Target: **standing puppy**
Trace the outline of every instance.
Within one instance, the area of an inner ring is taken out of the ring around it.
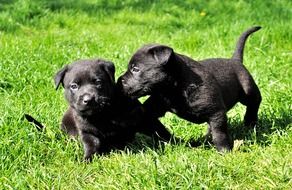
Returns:
[[[63,117],[61,128],[70,135],[74,136],[79,135],[84,146],[84,158],[91,161],[93,154],[105,152],[115,147],[120,148],[133,139],[136,132],[140,132],[151,136],[156,135],[157,138],[168,141],[171,139],[171,135],[158,120],[149,117],[140,109],[141,103],[137,100],[132,100],[126,97],[117,91],[114,77],[115,69],[113,63],[103,60],[81,60],[66,66],[59,71],[55,77],[55,83],[57,89],[61,83],[65,89],[65,97],[69,104],[69,108]]]
[[[257,114],[261,100],[260,92],[252,77],[242,63],[244,46],[247,38],[250,34],[260,29],[260,27],[253,27],[242,34],[237,44],[233,57],[230,59],[211,59],[200,61],[196,61],[186,56],[174,52],[172,48],[164,45],[155,44],[145,45],[134,54],[129,62],[128,69],[118,82],[121,89],[125,94],[133,98],[138,98],[145,95],[151,95],[144,105],[146,109],[152,110],[152,114],[156,117],[161,117],[168,111],[175,113],[180,117],[192,122],[197,123],[207,122],[209,126],[209,132],[212,136],[213,143],[219,151],[232,150],[232,145],[229,139],[227,129],[227,121],[226,112],[238,102],[247,106],[247,108],[244,120],[246,125],[253,125],[258,121]]]

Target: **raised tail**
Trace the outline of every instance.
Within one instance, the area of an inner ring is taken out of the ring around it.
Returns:
[[[235,50],[233,54],[232,59],[234,59],[239,60],[242,64],[243,62],[243,55],[245,44],[246,41],[249,35],[257,31],[262,28],[260,26],[257,26],[253,27],[249,29],[242,33],[240,37],[237,42]]]

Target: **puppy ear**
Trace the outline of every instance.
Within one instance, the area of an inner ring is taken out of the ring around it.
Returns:
[[[164,65],[169,61],[173,53],[173,49],[167,46],[161,45],[156,45],[154,46],[149,49],[149,53],[152,54],[152,55],[157,62],[158,63]]]
[[[55,85],[56,87],[56,91],[61,83],[62,83],[63,87],[64,85],[63,80],[66,73],[68,69],[68,65],[65,66],[60,70],[57,72],[54,78]]]
[[[115,67],[113,63],[108,61],[103,62],[104,64],[104,68],[106,72],[110,78],[112,83],[115,83]]]

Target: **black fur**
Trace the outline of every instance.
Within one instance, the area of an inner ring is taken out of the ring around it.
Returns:
[[[84,146],[84,156],[86,160],[91,160],[94,154],[99,153],[107,152],[113,148],[121,148],[134,139],[135,133],[140,132],[150,136],[154,136],[156,139],[168,141],[172,138],[170,133],[166,129],[157,119],[150,117],[150,115],[143,111],[141,104],[138,100],[133,100],[125,96],[116,90],[116,86],[114,76],[115,69],[113,63],[103,60],[81,60],[65,66],[55,75],[55,84],[57,89],[60,84],[65,88],[65,97],[69,104],[69,108],[65,113],[62,120],[61,128],[67,133],[74,136],[79,135]]]
[[[145,110],[151,110],[154,117],[161,117],[168,111],[175,113],[180,117],[192,122],[197,123],[207,122],[209,126],[209,132],[216,147],[219,151],[232,150],[232,144],[229,139],[226,114],[238,101],[247,106],[247,108],[244,120],[246,125],[254,125],[258,119],[257,114],[261,100],[260,92],[252,77],[242,63],[244,45],[247,38],[250,34],[260,29],[260,27],[253,27],[242,34],[237,44],[233,57],[230,59],[223,59],[219,58],[196,61],[186,56],[174,52],[172,48],[164,45],[154,44],[146,45],[138,50],[132,57],[128,65],[128,69],[124,75],[120,77],[118,84],[123,93],[133,98],[136,98],[147,95],[151,95],[144,104]]]

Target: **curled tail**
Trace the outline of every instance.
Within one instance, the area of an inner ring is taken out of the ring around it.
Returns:
[[[237,42],[235,50],[233,54],[232,59],[234,59],[239,60],[242,64],[243,62],[243,54],[245,43],[249,35],[253,33],[254,32],[255,32],[262,28],[260,26],[256,26],[254,27],[253,27],[249,29],[242,33],[240,37]]]

